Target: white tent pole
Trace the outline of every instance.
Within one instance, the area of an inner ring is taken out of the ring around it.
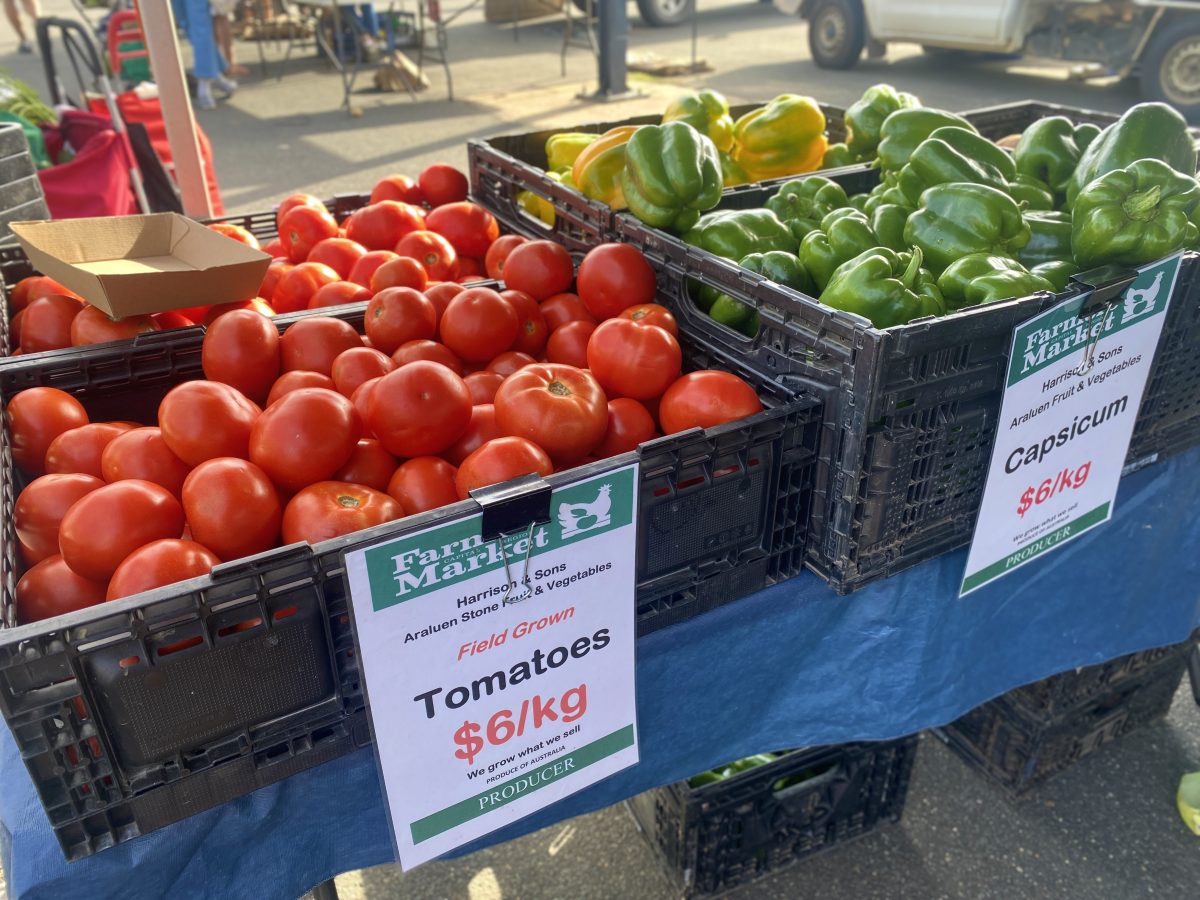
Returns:
[[[170,0],[140,0],[139,11],[152,69],[156,79],[165,127],[172,154],[175,178],[180,189],[184,212],[194,218],[211,218],[213,214],[203,168],[193,113],[176,37],[176,27]]]

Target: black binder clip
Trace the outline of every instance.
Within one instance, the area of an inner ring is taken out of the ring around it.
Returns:
[[[534,543],[534,528],[550,521],[549,513],[552,488],[537,475],[530,474],[499,485],[477,489],[470,492],[472,498],[482,506],[481,537],[486,541],[497,541],[504,567],[507,587],[502,599],[504,605],[519,603],[533,595],[533,589],[529,575],[529,563]],[[508,551],[509,540],[519,535],[523,536],[526,544],[520,581],[513,580]]]

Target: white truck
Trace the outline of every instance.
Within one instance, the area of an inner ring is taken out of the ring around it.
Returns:
[[[1144,98],[1169,102],[1191,119],[1200,118],[1200,0],[773,0],[777,8],[808,20],[810,53],[820,67],[843,70],[854,66],[866,47],[872,55],[883,55],[887,42],[914,42],[930,51],[944,49],[1006,54],[1100,64],[1103,72],[1125,77],[1137,75]]]

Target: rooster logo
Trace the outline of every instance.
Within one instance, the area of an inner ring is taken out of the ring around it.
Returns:
[[[603,484],[595,499],[586,503],[559,503],[557,516],[563,540],[578,534],[606,526],[611,523],[610,510],[610,484]]]
[[[1164,273],[1160,270],[1156,274],[1153,281],[1148,287],[1140,289],[1131,289],[1126,292],[1123,302],[1122,322],[1126,322],[1132,319],[1148,314],[1155,309],[1155,303],[1162,285]]]

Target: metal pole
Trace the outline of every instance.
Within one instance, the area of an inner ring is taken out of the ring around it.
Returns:
[[[599,89],[598,93],[601,97],[628,94],[626,59],[629,27],[625,0],[600,0],[598,12],[599,49],[598,60]]]

